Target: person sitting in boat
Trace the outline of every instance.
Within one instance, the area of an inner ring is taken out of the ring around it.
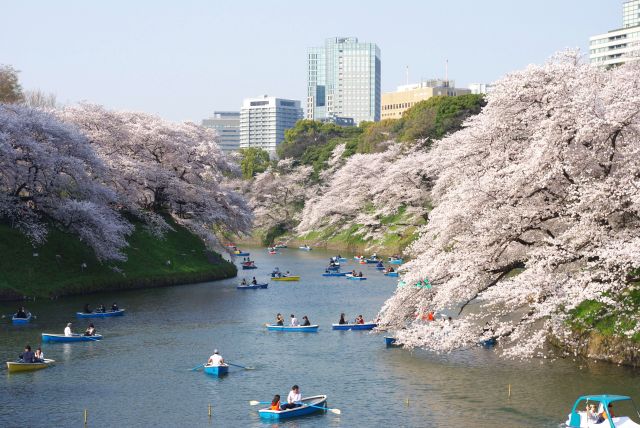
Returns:
[[[380,261],[376,264],[376,267],[384,267],[383,263]]]
[[[71,330],[72,323],[67,323],[67,325],[64,330],[64,334],[66,337],[73,336],[73,334]]]
[[[348,323],[345,319],[345,314],[343,313],[341,313],[340,317],[339,324],[348,324]]]
[[[257,285],[257,281],[255,277],[255,275],[252,280],[252,285]]]
[[[281,326],[285,325],[284,324],[284,319],[280,312],[278,313],[276,317],[276,325]]]
[[[594,423],[598,420],[598,416],[597,407],[595,403],[587,403],[586,408],[586,413],[587,421],[590,422]]]
[[[86,330],[85,331],[84,336],[95,336],[96,332],[96,330],[93,323],[90,323]]]
[[[362,324],[366,323],[364,321],[363,315],[358,315],[355,320],[355,324]]]
[[[357,277],[357,274],[355,270],[351,270],[353,271],[351,273],[352,277]]]
[[[85,304],[83,311],[83,313],[87,313],[88,314],[92,313],[92,311],[89,304],[87,304],[89,303]]]
[[[30,345],[26,345],[23,353],[19,355],[20,362],[27,363],[33,363],[35,358],[35,354],[32,351]]]
[[[302,326],[309,326],[311,325],[310,321],[306,315],[304,316],[303,317],[303,321]]]
[[[287,399],[287,403],[281,406],[282,410],[294,409],[301,406],[300,402],[302,398],[298,385],[294,385],[288,395]]]
[[[290,271],[286,271],[286,273],[281,276],[286,277],[292,276],[291,275]]]
[[[20,307],[17,311],[15,315],[16,318],[27,318],[27,313],[24,307]]]
[[[358,274],[358,277],[362,278],[363,276],[363,274],[361,270]]]
[[[44,362],[44,355],[42,351],[41,347],[38,347],[36,351],[34,353],[34,362]]]
[[[297,327],[299,326],[299,322],[297,318],[296,318],[294,314],[291,314],[290,317],[290,323],[291,327]]]
[[[214,348],[214,353],[210,357],[208,360],[207,365],[210,366],[220,366],[225,364],[223,357],[220,355],[218,350]]]
[[[608,419],[607,413],[603,407],[602,410],[598,415],[598,417],[596,421],[596,425],[602,423]],[[608,411],[611,418],[615,418],[615,416],[612,403],[608,403]]]
[[[270,410],[274,410],[277,411],[281,410],[280,407],[280,395],[276,394],[273,399],[271,403]]]
[[[278,267],[276,267],[272,273],[271,272],[272,277],[280,277],[281,275],[281,273]]]
[[[104,305],[102,304],[101,303],[98,307],[96,312],[101,313],[105,313],[106,311],[106,309]]]
[[[111,307],[111,311],[115,311],[114,312],[119,310],[119,308],[116,302],[114,302]]]
[[[243,286],[246,286],[247,284],[246,278],[243,278],[241,282],[242,287]]]

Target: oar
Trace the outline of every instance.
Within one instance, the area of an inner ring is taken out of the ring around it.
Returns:
[[[252,400],[248,403],[252,406],[253,406],[261,404],[271,404],[271,402],[265,402],[253,400]]]
[[[240,365],[228,362],[229,361],[225,361],[225,363],[231,366],[233,366],[245,369],[246,370],[253,370],[256,368],[251,367],[247,367]]]
[[[195,371],[205,366],[205,364],[201,364],[197,366],[189,370],[194,371]]]
[[[341,413],[341,410],[336,408],[329,408],[320,406],[312,405],[300,402],[295,403],[300,405],[315,408],[322,409],[338,415],[342,414]]]

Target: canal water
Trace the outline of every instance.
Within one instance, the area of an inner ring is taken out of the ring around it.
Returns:
[[[39,345],[41,332],[60,333],[70,320],[78,332],[85,328],[89,320],[76,320],[74,314],[87,303],[111,305],[114,301],[128,310],[124,317],[93,321],[104,341],[72,344],[42,344],[46,357],[56,359],[57,366],[37,372],[12,374],[0,370],[0,427],[82,426],[84,409],[88,410],[88,426],[152,427],[262,427],[267,426],[300,427],[558,427],[564,420],[576,396],[588,393],[618,393],[640,398],[640,371],[601,363],[567,360],[504,361],[490,351],[481,348],[441,355],[385,348],[383,336],[366,332],[332,332],[331,325],[343,311],[351,319],[360,314],[370,320],[395,288],[395,279],[385,277],[372,267],[348,263],[348,267],[364,271],[367,281],[354,281],[320,276],[330,254],[317,250],[306,252],[290,248],[270,257],[264,249],[249,249],[259,269],[239,272],[239,278],[266,280],[274,267],[303,276],[301,282],[271,282],[267,290],[235,290],[238,279],[166,288],[90,295],[28,304],[38,319],[26,327],[12,326],[7,319],[0,320],[0,359],[13,360],[25,344]],[[292,384],[299,384],[303,395],[327,394],[330,407],[342,409],[342,415],[320,414],[278,424],[260,422],[256,407],[249,406],[249,400],[269,401],[276,393],[285,398]],[[312,323],[321,324],[318,334],[267,332],[263,324],[272,320],[277,312],[309,317]],[[228,376],[217,378],[189,370],[205,361],[216,347],[229,362],[255,367],[255,371],[232,368]],[[13,304],[0,304],[0,313],[8,314],[16,310]],[[212,405],[212,417],[208,416],[208,405]]]

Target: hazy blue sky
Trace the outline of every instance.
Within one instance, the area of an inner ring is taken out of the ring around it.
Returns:
[[[556,51],[569,47],[579,47],[586,53],[588,37],[622,26],[622,0],[455,0],[451,1],[355,0],[230,0],[226,1],[182,0],[35,1],[27,0],[13,1],[3,0],[0,9],[0,63],[10,64],[21,70],[22,87],[55,93],[62,104],[86,100],[117,109],[140,110],[157,114],[172,120],[199,120],[216,110],[239,109],[242,98],[266,94],[303,100],[306,92],[306,47],[322,45],[325,38],[340,35],[377,43],[381,50],[383,92],[404,83],[405,65],[410,67],[410,80],[444,75],[445,58],[449,59],[449,76],[461,86],[473,82],[488,82],[529,64],[542,62]]]

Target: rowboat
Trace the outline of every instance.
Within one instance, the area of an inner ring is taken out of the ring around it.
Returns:
[[[309,397],[302,398],[300,402],[301,406],[293,409],[283,410],[271,410],[268,408],[258,410],[259,415],[262,419],[275,420],[298,417],[307,415],[321,411],[326,411],[322,409],[326,407],[326,403],[327,395],[318,395]]]
[[[97,334],[94,336],[86,336],[78,334],[75,334],[71,336],[66,336],[63,334],[52,334],[42,333],[42,342],[66,342],[64,343],[73,342],[96,341],[102,339],[102,335]]]
[[[55,360],[49,359],[45,359],[44,362],[33,363],[15,362],[6,362],[8,371],[9,373],[20,372],[33,371],[42,369],[47,368],[55,363]]]
[[[343,257],[339,257],[338,259],[337,257],[337,261],[342,262],[347,262],[348,260],[348,259]]]
[[[397,277],[399,276],[398,272],[394,272],[396,271],[392,272],[385,272],[384,275],[386,276],[393,277]]]
[[[327,277],[338,277],[345,276],[348,274],[345,272],[326,272],[322,274],[322,276]]]
[[[389,259],[388,263],[396,265],[399,265],[403,263],[403,259],[395,259],[389,258]]]
[[[271,279],[275,281],[298,281],[300,280],[300,276],[284,276],[282,277],[272,277]]]
[[[311,247],[304,245],[306,246],[300,246],[299,248],[300,250],[309,251],[311,250]]]
[[[17,318],[15,313],[12,318],[12,323],[16,325],[20,325],[29,323],[30,322],[32,318],[32,315],[29,311],[26,318]]]
[[[114,311],[98,312],[93,312],[89,313],[79,312],[76,313],[77,318],[102,318],[119,316],[123,316],[125,312],[125,309],[119,309]]]
[[[213,366],[205,365],[204,368],[204,372],[211,375],[217,376],[221,376],[227,374],[228,374],[229,368],[229,367],[226,363],[222,365],[217,365]]]
[[[264,289],[268,288],[268,283],[261,283],[263,284],[258,283],[260,284],[255,284],[239,285],[235,288],[240,289]]]
[[[616,428],[640,428],[640,424],[637,423],[628,416],[623,416],[611,417],[609,406],[615,403],[629,402],[630,406],[627,404],[620,407],[616,406],[616,415],[620,412],[620,408],[624,407],[628,412],[635,411],[634,418],[640,414],[634,402],[629,396],[603,394],[605,395],[590,395],[580,396],[575,402],[564,426],[572,428],[591,427]],[[586,405],[591,402],[598,405],[597,414],[605,414],[607,418],[602,418],[599,422],[588,417],[586,411],[577,409],[586,409]]]
[[[319,327],[318,325],[302,326],[283,326],[268,324],[267,326],[267,330],[270,331],[296,332],[317,332]]]
[[[247,252],[243,252],[239,250],[237,250],[233,252],[234,255],[239,256],[248,256],[251,254]]]
[[[269,251],[268,254],[272,255],[276,255],[277,253],[277,251]]]
[[[257,269],[257,266],[253,263],[255,262],[243,262],[242,265],[242,269],[245,270],[253,269]]]
[[[401,345],[396,344],[397,340],[396,338],[390,337],[386,337],[386,336],[384,337],[385,341],[385,345],[388,347],[398,347]]]
[[[363,324],[332,324],[332,329],[335,330],[371,330],[377,326],[377,324],[375,323],[367,323]]]
[[[367,264],[379,263],[380,261],[380,259],[367,259],[365,260]]]
[[[377,264],[375,268],[378,270],[383,270],[386,268],[382,265],[378,266]]]
[[[368,278],[364,277],[356,277],[351,274],[346,274],[345,277],[350,280],[365,280]]]

